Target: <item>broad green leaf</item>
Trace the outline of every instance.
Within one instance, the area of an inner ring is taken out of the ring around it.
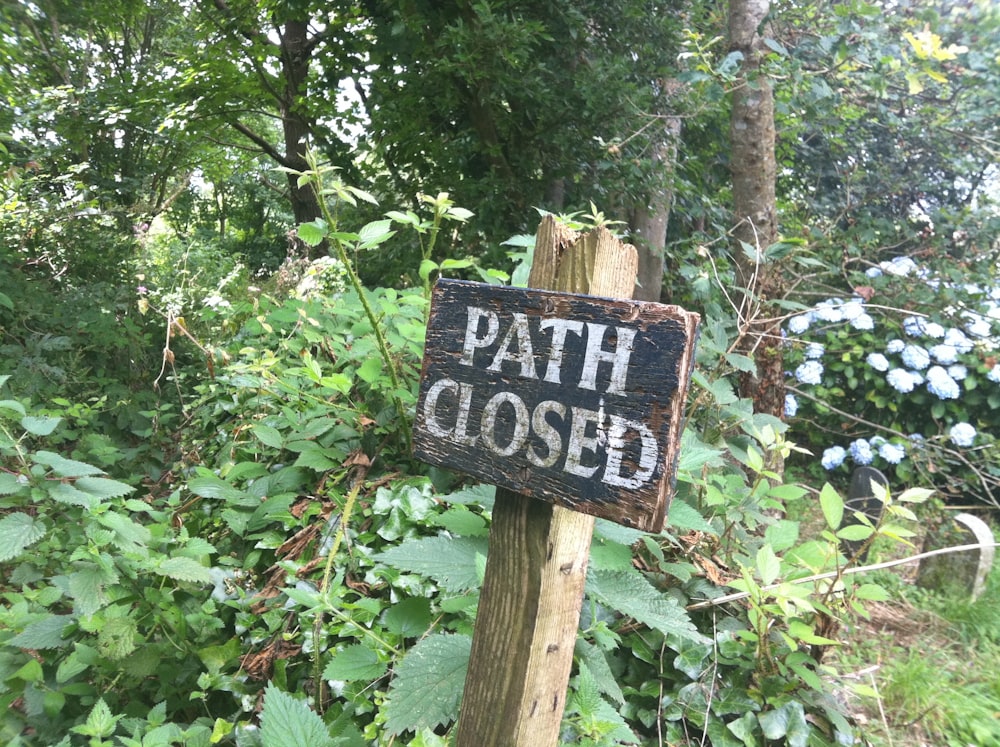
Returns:
[[[297,230],[298,236],[301,240],[309,246],[314,247],[321,243],[326,238],[328,231],[328,224],[322,219],[316,219],[316,220],[299,225]]]
[[[873,601],[886,601],[891,598],[890,594],[881,586],[877,584],[862,584],[855,588],[853,592],[856,598]]]
[[[409,598],[401,601],[387,609],[383,616],[383,623],[388,630],[405,638],[414,638],[423,635],[428,629],[432,622],[432,618],[429,599],[423,598]]]
[[[391,229],[392,220],[386,219],[371,222],[362,227],[359,233],[360,239],[360,244],[364,247],[371,247],[382,243],[392,237],[397,232]]]
[[[470,637],[458,634],[435,634],[420,641],[406,655],[397,667],[386,710],[386,729],[389,734],[400,734],[405,731],[436,727],[453,721],[456,717],[465,679],[472,642]]]
[[[6,562],[17,557],[28,547],[42,539],[47,531],[45,525],[41,520],[22,512],[14,512],[0,519],[0,562]]]
[[[39,450],[32,457],[32,461],[38,464],[50,467],[56,475],[64,477],[79,477],[103,475],[104,471],[87,463],[65,458],[53,452]]]
[[[21,632],[5,642],[4,645],[9,647],[40,650],[60,648],[68,644],[67,640],[63,638],[63,631],[75,618],[71,615],[51,615],[27,625]]]
[[[593,571],[588,574],[586,588],[587,594],[605,606],[629,616],[642,623],[661,632],[700,642],[706,640],[698,632],[685,611],[674,598],[662,593],[650,584],[648,580],[636,570],[626,571]]]
[[[21,426],[29,433],[36,436],[48,436],[55,430],[62,418],[58,417],[36,416],[24,416],[20,422]]]
[[[756,558],[757,571],[761,580],[763,586],[771,585],[777,578],[780,573],[780,562],[770,545],[765,544],[757,551]]]
[[[47,491],[50,497],[55,501],[63,504],[80,506],[86,508],[93,508],[101,503],[99,498],[89,493],[79,490],[73,485],[66,483],[46,484]]]
[[[253,427],[252,432],[254,436],[266,446],[273,448],[282,448],[283,442],[283,438],[280,432],[275,428],[266,425],[258,424]]]
[[[896,499],[899,502],[921,503],[926,501],[935,491],[931,489],[916,487],[912,487],[902,492]]]
[[[4,306],[10,310],[14,310],[14,305],[10,298],[6,294],[0,293],[0,306]],[[0,385],[2,385],[1,381]]]
[[[843,518],[844,504],[843,500],[837,491],[827,482],[823,487],[820,494],[820,503],[823,514],[829,528],[835,531],[839,528]]]
[[[25,408],[21,403],[14,400],[0,400],[0,410],[8,410],[15,413],[20,416],[25,416],[26,412]]]
[[[150,530],[143,526],[133,521],[128,517],[113,511],[109,511],[98,516],[99,523],[114,532],[113,543],[122,550],[136,552],[142,555],[146,555],[148,551],[147,546],[151,538]]]
[[[304,702],[280,690],[273,684],[269,684],[265,690],[264,703],[260,718],[261,724],[261,742],[266,747],[334,747],[334,742],[324,721]]]
[[[76,480],[75,485],[76,488],[101,499],[123,496],[135,491],[134,487],[118,481],[101,477],[83,477]]]
[[[136,651],[136,640],[138,632],[136,620],[127,616],[120,616],[107,619],[98,632],[98,650],[104,656],[114,661],[121,661]]]
[[[785,519],[781,519],[766,528],[764,538],[776,552],[782,552],[793,546],[798,541],[799,535],[799,522]]]
[[[155,569],[156,573],[163,575],[178,581],[202,584],[210,584],[212,581],[209,569],[194,559],[185,557],[173,557],[164,561]]]
[[[861,524],[850,525],[836,532],[836,536],[840,539],[850,541],[861,541],[866,539],[872,535],[875,531],[873,527]]]
[[[74,727],[69,731],[87,736],[94,737],[93,743],[103,743],[99,738],[109,737],[114,733],[117,723],[124,715],[113,716],[109,708],[103,699],[99,699],[89,714],[85,724]]]
[[[327,680],[346,681],[362,681],[371,682],[381,677],[387,670],[389,664],[380,660],[377,652],[361,644],[352,644],[332,655],[323,672],[323,678]]]
[[[717,531],[698,511],[676,497],[670,504],[668,514],[667,525],[671,531],[677,530],[688,531],[699,531],[714,535]]]
[[[607,696],[616,703],[620,705],[625,705],[625,697],[608,663],[605,653],[597,646],[581,638],[576,641],[575,654],[594,676],[601,693]]]
[[[406,540],[397,546],[376,555],[376,559],[398,569],[431,578],[448,592],[460,592],[477,588],[479,584],[475,568],[477,555],[486,555],[488,544],[486,538],[459,538],[434,537]]]
[[[372,384],[379,379],[382,372],[383,364],[382,358],[378,356],[370,356],[357,370],[357,376],[367,383]]]
[[[188,481],[188,487],[191,492],[200,497],[214,499],[221,499],[228,502],[237,502],[247,497],[245,493],[216,476],[203,475]]]

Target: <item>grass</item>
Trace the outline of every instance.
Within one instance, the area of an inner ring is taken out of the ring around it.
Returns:
[[[843,645],[830,654],[830,663],[844,675],[848,690],[854,693],[851,702],[865,742],[872,747],[987,747],[1000,744],[1000,626],[1000,568],[994,567],[983,595],[976,602],[956,598],[945,590],[932,592],[915,587],[905,579],[905,575],[883,585],[894,593],[892,602],[870,604],[870,620],[860,620],[842,634]]]

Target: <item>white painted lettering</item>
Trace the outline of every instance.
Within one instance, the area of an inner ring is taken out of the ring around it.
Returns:
[[[468,435],[467,432],[472,397],[474,388],[472,384],[466,383],[460,383],[460,389],[458,413],[456,423],[454,440],[459,443],[471,446],[478,440],[478,435]]]
[[[617,340],[614,352],[603,350],[603,343],[607,325],[588,322],[587,342],[582,373],[579,388],[596,390],[597,365],[601,362],[611,363],[612,369],[607,392],[614,394],[623,394],[629,361],[636,333],[636,329],[625,327],[615,327]]]
[[[464,365],[472,367],[475,349],[488,347],[495,341],[499,328],[499,320],[496,313],[479,307],[469,306],[467,310],[467,323],[462,356],[459,362]],[[484,316],[487,320],[487,329],[484,337],[478,337],[480,321]]]
[[[434,383],[427,391],[425,398],[423,412],[428,431],[433,435],[439,438],[449,438],[453,432],[452,428],[447,429],[441,426],[437,419],[436,411],[438,399],[443,391],[448,390],[459,391],[460,385],[452,379],[442,378]]]
[[[562,403],[551,400],[547,400],[538,404],[532,413],[531,424],[533,431],[543,442],[549,451],[543,459],[531,446],[527,450],[526,456],[529,462],[539,467],[548,468],[553,466],[561,455],[562,447],[562,440],[560,434],[546,419],[547,412],[556,412],[560,418],[565,419],[566,407]]]
[[[628,489],[636,489],[649,480],[656,466],[658,457],[658,449],[656,441],[652,433],[644,424],[612,414],[609,416],[611,421],[607,439],[607,460],[602,482],[611,485]],[[639,464],[635,473],[630,476],[621,476],[623,451],[626,446],[625,435],[629,431],[638,432],[642,442]]]
[[[586,436],[587,424],[594,423],[600,432],[602,417],[600,413],[580,407],[571,407],[572,415],[564,471],[586,478],[591,477],[597,470],[598,466],[586,466],[581,463],[582,456],[584,451],[590,451],[596,455],[599,440],[597,436],[591,437]]]
[[[521,364],[521,371],[520,376],[523,378],[536,379],[537,375],[535,370],[533,348],[528,323],[528,316],[523,313],[513,313],[513,322],[497,351],[491,363],[486,370],[500,372],[503,361],[509,361]],[[517,352],[511,352],[510,347],[516,336],[517,343]]]
[[[544,377],[544,381],[558,384],[561,383],[560,378],[561,368],[567,332],[572,332],[578,336],[582,336],[583,326],[583,321],[557,318],[551,318],[540,321],[539,330],[552,329],[552,340],[550,348],[549,359]]]
[[[529,429],[529,413],[522,399],[512,392],[500,391],[489,400],[484,408],[481,421],[481,434],[484,445],[491,451],[500,456],[511,456],[523,447],[527,438]],[[504,403],[509,403],[514,411],[514,427],[510,442],[502,447],[496,443],[496,420],[499,409]]]

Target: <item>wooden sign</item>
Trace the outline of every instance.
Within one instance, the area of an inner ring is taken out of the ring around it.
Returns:
[[[414,433],[414,455],[426,462],[454,469],[529,496],[647,531],[661,530],[673,484],[683,410],[699,316],[674,306],[441,279],[434,287]]]

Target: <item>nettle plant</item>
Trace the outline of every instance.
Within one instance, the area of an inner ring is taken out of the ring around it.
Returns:
[[[786,412],[795,430],[821,457],[822,468],[834,473],[846,472],[854,466],[872,465],[885,471],[898,486],[919,481],[936,487],[948,500],[1000,505],[1000,455],[995,434],[1000,433],[1000,285],[963,282],[922,267],[908,257],[898,257],[867,270],[867,286],[859,286],[852,298],[829,298],[788,320],[785,331],[791,343],[787,359],[790,376]]]

